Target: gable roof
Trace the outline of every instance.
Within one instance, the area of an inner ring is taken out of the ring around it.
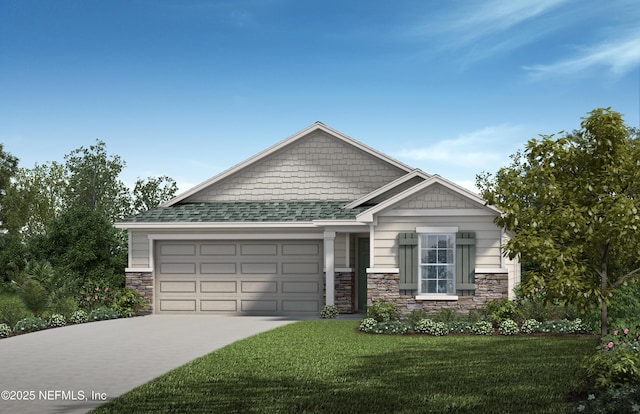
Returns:
[[[185,201],[190,197],[195,195],[220,182],[264,160],[284,148],[317,131],[321,131],[335,139],[359,150],[389,165],[407,173],[412,172],[412,168],[364,144],[328,127],[320,122],[316,123],[238,164],[228,169],[208,180],[188,190],[162,205],[162,207],[169,207]]]
[[[430,175],[425,173],[419,169],[415,169],[410,173],[405,175],[391,182],[384,186],[379,188],[368,194],[346,205],[345,208],[349,209],[358,207],[371,202],[375,199],[390,194],[387,198],[389,198],[413,186],[410,181],[417,179],[426,180],[431,177]],[[372,204],[378,204],[377,202]]]
[[[438,175],[434,175],[423,182],[372,207],[363,211],[356,216],[356,220],[363,222],[373,222],[373,216],[378,213],[391,208],[404,201],[408,198],[426,189],[435,185],[441,185],[466,199],[478,206],[478,209],[482,209],[497,215],[502,213],[493,206],[486,205],[484,200],[474,193],[469,190],[441,177]]]

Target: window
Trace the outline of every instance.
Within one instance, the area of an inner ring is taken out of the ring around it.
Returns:
[[[456,291],[455,281],[456,281],[455,257],[456,247],[456,233],[429,233],[429,234],[419,234],[419,294],[432,294],[455,295]]]

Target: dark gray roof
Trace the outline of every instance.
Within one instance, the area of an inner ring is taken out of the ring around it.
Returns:
[[[271,201],[267,202],[229,202],[189,203],[179,204],[168,207],[160,207],[139,214],[124,220],[124,222],[250,222],[306,222],[314,220],[344,220],[355,219],[356,215],[371,207],[362,207],[351,209],[341,208],[351,201]]]

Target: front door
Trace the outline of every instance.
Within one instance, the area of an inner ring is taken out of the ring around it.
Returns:
[[[366,311],[367,303],[367,273],[366,269],[369,267],[370,259],[370,238],[358,238],[357,275],[357,306],[357,311]]]

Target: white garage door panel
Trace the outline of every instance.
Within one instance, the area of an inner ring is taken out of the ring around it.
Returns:
[[[196,291],[196,281],[160,281],[160,292],[177,292],[184,293],[182,292],[195,293]]]
[[[169,311],[194,312],[196,309],[196,300],[160,300],[160,309],[163,311]]]
[[[237,293],[237,283],[234,281],[201,281],[201,292],[206,293]]]
[[[322,263],[322,242],[314,240],[293,242],[273,240],[261,241],[168,241],[157,241],[155,263],[157,269],[155,290],[156,294],[155,303],[156,313],[260,313],[267,314],[319,312],[324,302]]]

